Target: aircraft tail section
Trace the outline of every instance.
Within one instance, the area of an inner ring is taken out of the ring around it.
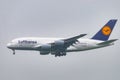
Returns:
[[[103,29],[99,29],[101,30],[99,31],[91,38],[97,40],[107,41],[115,25],[117,21],[117,19],[112,19],[108,21],[109,22],[105,24],[102,28]]]

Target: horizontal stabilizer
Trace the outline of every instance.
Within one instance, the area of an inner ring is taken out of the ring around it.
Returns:
[[[109,44],[119,39],[111,39],[113,40],[109,40],[98,44],[99,45],[104,45]]]

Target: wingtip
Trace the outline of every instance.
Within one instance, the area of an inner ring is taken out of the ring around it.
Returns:
[[[88,35],[86,34],[79,34],[83,36]]]

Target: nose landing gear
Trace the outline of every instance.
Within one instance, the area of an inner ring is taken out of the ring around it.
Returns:
[[[15,50],[13,48],[13,55],[15,55]]]

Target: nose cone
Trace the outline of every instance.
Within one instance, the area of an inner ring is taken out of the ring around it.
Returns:
[[[9,42],[7,45],[7,48],[11,48],[11,44]]]

